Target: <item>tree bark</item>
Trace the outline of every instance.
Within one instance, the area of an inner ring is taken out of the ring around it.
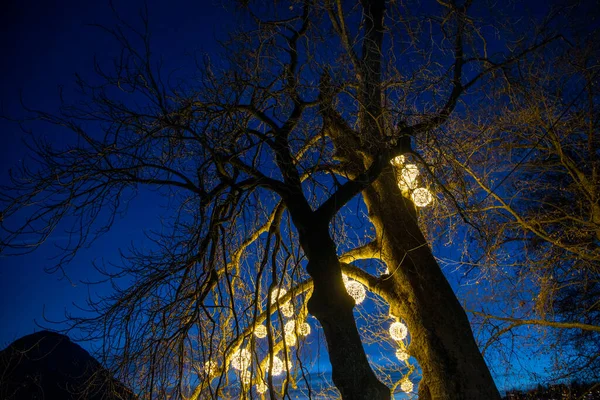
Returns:
[[[390,389],[378,380],[370,366],[359,335],[353,313],[354,301],[347,293],[343,283],[341,269],[336,252],[336,247],[329,233],[328,226],[328,221],[318,221],[308,229],[301,229],[307,225],[305,221],[299,224],[300,241],[309,261],[307,267],[307,271],[313,279],[313,291],[308,303],[308,311],[317,318],[323,329],[327,344],[329,357],[332,367],[332,380],[341,393],[343,399],[351,400],[390,399]]]
[[[417,359],[423,373],[423,378],[419,385],[419,400],[438,399],[486,400],[501,399],[491,375],[474,339],[469,320],[434,257],[417,223],[416,211],[412,202],[403,196],[397,185],[392,168],[388,166],[374,184],[364,191],[364,199],[368,208],[370,218],[376,228],[377,238],[381,246],[382,257],[390,271],[390,279],[382,279],[383,289],[391,294],[391,314],[404,318],[412,338],[408,352]]]

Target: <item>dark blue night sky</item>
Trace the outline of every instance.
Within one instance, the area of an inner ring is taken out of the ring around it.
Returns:
[[[107,64],[117,52],[116,42],[103,30],[92,25],[114,26],[115,18],[108,2],[81,2],[69,0],[56,3],[9,0],[0,16],[1,29],[0,42],[2,78],[1,104],[2,114],[13,117],[23,115],[20,99],[29,107],[51,111],[58,109],[61,90],[68,101],[77,98],[74,89],[75,73],[92,78],[94,59]],[[54,265],[49,258],[56,254],[56,246],[63,238],[58,234],[33,254],[17,257],[0,256],[0,300],[1,304],[0,345],[2,347],[37,328],[33,319],[43,324],[43,311],[48,319],[59,320],[64,316],[64,309],[74,310],[71,303],[84,304],[89,290],[78,281],[97,277],[91,265],[92,260],[118,261],[117,248],[125,248],[142,237],[138,222],[143,220],[147,228],[152,226],[152,216],[156,215],[162,200],[149,193],[137,199],[124,220],[119,220],[110,235],[101,239],[91,249],[85,249],[66,270],[71,282],[59,274],[49,275],[44,273],[44,268]],[[148,2],[155,52],[162,55],[168,68],[179,69],[191,65],[192,54],[213,53],[215,41],[232,21],[231,14],[224,8],[208,2],[177,1],[173,2]],[[27,138],[16,123],[0,119],[0,130],[2,137],[0,179],[2,184],[7,184],[9,170],[26,158],[27,150],[22,141]],[[120,5],[115,2],[115,8],[125,21],[139,21],[139,8],[144,3],[127,1]],[[51,131],[45,126],[35,134],[41,133],[59,143],[63,140],[59,131]]]
[[[117,48],[115,41],[94,24],[112,26],[115,20],[108,2],[98,1],[86,2],[69,0],[53,3],[36,0],[7,0],[0,15],[0,67],[2,71],[1,114],[13,117],[23,114],[19,98],[29,107],[53,111],[59,106],[61,89],[67,100],[77,98],[74,88],[75,72],[85,77],[92,77],[94,56],[102,66],[109,62]],[[126,217],[118,220],[110,233],[99,240],[90,248],[82,251],[66,270],[69,279],[64,278],[60,273],[48,274],[43,271],[54,264],[48,259],[57,253],[57,247],[64,238],[57,234],[34,253],[17,257],[0,256],[0,349],[16,339],[39,329],[34,321],[51,328],[60,328],[44,321],[44,316],[51,320],[61,320],[66,312],[76,312],[73,302],[83,306],[90,292],[82,280],[93,280],[99,277],[92,267],[91,262],[118,262],[118,248],[126,249],[130,244],[143,244],[143,235],[139,227],[150,228],[161,226],[158,216],[167,202],[154,193],[142,192],[133,202]],[[234,22],[232,15],[235,11],[226,9],[215,1],[182,1],[161,2],[153,0],[148,1],[154,52],[163,56],[165,70],[185,71],[192,63],[193,55],[216,52],[215,40],[225,35]],[[0,149],[0,185],[8,184],[8,170],[26,158],[27,148],[22,144],[26,136],[16,123],[0,119],[0,134],[2,138]],[[115,1],[115,7],[124,20],[135,21],[142,1],[127,1],[122,5]],[[59,131],[45,131],[44,134],[58,143],[62,140]],[[97,286],[95,290],[102,291],[102,286]]]

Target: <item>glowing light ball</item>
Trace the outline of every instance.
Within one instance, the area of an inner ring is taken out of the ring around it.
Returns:
[[[240,380],[240,382],[244,385],[248,385],[251,383],[252,377],[252,372],[249,370],[243,370],[245,371],[240,371],[240,376],[239,374]]]
[[[300,335],[304,336],[308,336],[311,332],[311,325],[306,322],[305,322],[299,327],[298,331]]]
[[[231,359],[231,367],[237,370],[246,370],[250,366],[251,362],[251,354],[248,350],[244,349],[240,349],[234,353]]]
[[[363,285],[358,282],[354,281],[349,281],[345,286],[348,293],[354,299],[356,304],[359,304],[363,302],[366,297],[366,291]]]
[[[400,187],[407,187],[413,189],[416,185],[417,178],[419,174],[418,166],[414,164],[405,165],[400,174],[400,179],[398,183]]]
[[[391,165],[395,167],[400,167],[404,164],[405,160],[405,159],[404,155],[400,155],[396,157],[395,157],[391,160],[390,161]]]
[[[408,329],[407,329],[406,325],[400,322],[396,322],[392,323],[389,329],[390,336],[395,340],[398,341],[405,339],[408,333]]]
[[[408,353],[401,349],[398,349],[395,354],[397,358],[401,361],[406,361],[408,360],[410,356]]]
[[[295,326],[296,326],[295,320],[290,320],[286,322],[284,326],[284,332],[286,335],[289,334],[293,334],[295,330]]]
[[[271,304],[273,304],[278,300],[283,297],[287,294],[287,291],[285,289],[281,288],[276,288],[272,291],[271,298]]]
[[[277,356],[274,356],[272,366],[271,373],[274,377],[275,376],[281,375],[284,371],[284,364],[282,360]]]
[[[254,330],[254,335],[258,338],[265,338],[267,335],[267,330],[266,326],[262,325],[257,325]]]
[[[217,363],[211,360],[204,362],[204,370],[205,374],[210,375],[216,374],[218,370],[218,366]]]
[[[292,347],[296,345],[297,343],[297,338],[295,334],[293,333],[286,333],[284,338],[285,342],[288,347]]]
[[[347,284],[350,280],[346,274],[342,274],[342,277],[344,284]]]
[[[292,317],[294,310],[293,304],[289,301],[279,307],[280,310],[282,314],[286,317]]]
[[[261,381],[262,382],[258,382],[255,386],[256,392],[259,394],[263,394],[267,392],[268,388],[267,384],[266,383]]]
[[[433,197],[431,193],[428,189],[424,188],[419,188],[415,190],[414,190],[411,196],[413,201],[416,206],[420,207],[424,207],[428,205],[433,201]]]
[[[408,393],[413,391],[414,387],[413,383],[408,379],[405,379],[401,384],[400,386],[403,391]]]

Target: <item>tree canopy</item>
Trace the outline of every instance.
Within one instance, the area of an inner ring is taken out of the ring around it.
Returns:
[[[161,231],[148,233],[152,246],[124,251],[120,265],[102,271],[115,285],[110,297],[89,300],[90,313],[69,317],[74,330],[102,341],[103,362],[141,397],[213,398],[286,397],[296,389],[308,395],[360,399],[390,398],[394,393],[418,393],[420,399],[494,399],[500,396],[471,329],[469,319],[432,250],[438,242],[465,243],[457,274],[486,284],[489,296],[462,298],[489,345],[500,342],[523,326],[555,327],[556,344],[568,336],[567,354],[575,360],[559,374],[596,371],[598,348],[598,237],[600,218],[597,191],[597,53],[594,29],[566,30],[562,17],[567,11],[580,16],[578,5],[562,8],[549,7],[547,15],[522,19],[516,10],[475,2],[307,1],[239,4],[240,26],[223,44],[221,57],[197,56],[195,76],[170,76],[153,57],[149,20],[142,19],[141,29],[123,20],[108,30],[123,48],[110,71],[97,66],[100,83],[77,81],[87,102],[63,103],[59,114],[30,109],[30,118],[65,128],[72,138],[61,147],[37,134],[31,144],[33,162],[20,169],[2,195],[2,251],[18,253],[36,248],[68,219],[70,242],[56,266],[62,270],[81,248],[110,230],[116,216],[126,211],[130,198],[149,187],[170,200]],[[329,384],[317,385],[311,377],[315,337],[324,337],[332,370]],[[503,259],[513,253],[515,262]]]

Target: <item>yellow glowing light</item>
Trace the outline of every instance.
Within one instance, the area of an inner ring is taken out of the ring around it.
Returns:
[[[211,360],[204,362],[204,370],[205,374],[209,375],[213,375],[214,374],[218,371],[218,367],[217,363]]]
[[[408,393],[413,391],[414,387],[413,383],[407,378],[402,382],[400,386],[403,391]]]
[[[251,362],[251,354],[248,350],[244,349],[240,349],[234,353],[231,359],[231,367],[237,370],[246,370],[250,366]]]
[[[414,190],[411,196],[413,201],[416,206],[420,207],[424,207],[428,205],[433,201],[433,197],[431,193],[428,189],[424,188],[419,188],[415,190]]]
[[[298,331],[300,335],[304,336],[308,336],[311,332],[311,325],[306,322],[305,322],[299,327]]]
[[[408,333],[408,329],[407,329],[406,325],[400,322],[396,322],[392,323],[389,329],[390,336],[395,340],[398,341],[405,339]]]
[[[366,291],[363,285],[356,281],[349,281],[349,282],[345,284],[346,289],[349,295],[354,298],[356,304],[359,304],[363,302],[366,297]]]
[[[393,158],[390,162],[394,167],[400,167],[404,164],[405,160],[405,159],[404,155],[400,155],[398,156]]]
[[[286,317],[292,317],[294,310],[293,304],[289,301],[279,307],[280,310],[282,314]]]
[[[273,365],[271,371],[272,376],[276,376],[280,375],[284,372],[286,371],[283,360],[277,356],[273,356]],[[287,370],[291,372],[292,366],[291,359],[290,361],[288,358],[287,366]],[[267,369],[269,365],[269,358],[267,358]]]
[[[350,280],[346,274],[342,274],[342,277],[344,284],[347,284]]]
[[[295,320],[290,320],[286,322],[284,326],[284,332],[286,335],[289,334],[293,334],[295,330],[295,326],[296,326]]]
[[[271,298],[271,304],[273,304],[278,300],[286,295],[287,291],[285,289],[281,288],[276,288],[272,291]]]
[[[268,388],[267,384],[266,383],[261,381],[256,384],[255,387],[258,394],[263,394],[267,392]]]
[[[257,325],[254,330],[254,335],[258,338],[265,338],[267,335],[267,327],[261,324],[259,325]]]
[[[398,349],[395,354],[397,358],[401,361],[406,361],[408,360],[410,356],[408,353],[401,349]]]
[[[296,345],[297,343],[297,338],[295,334],[293,333],[286,333],[284,337],[285,342],[288,347],[292,347]]]
[[[417,178],[419,174],[418,166],[414,164],[406,164],[402,170],[400,174],[399,182],[398,183],[401,188],[406,187],[412,189],[416,187]]]
[[[277,376],[282,374],[284,370],[284,364],[283,362],[278,356],[274,356],[272,366],[271,373],[273,376]]]

